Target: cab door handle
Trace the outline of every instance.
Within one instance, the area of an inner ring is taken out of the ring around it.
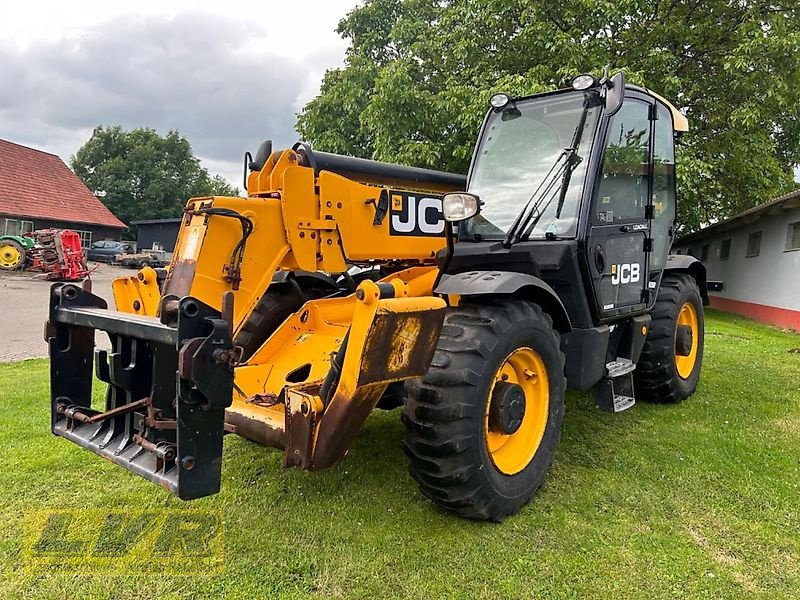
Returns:
[[[624,233],[629,233],[635,231],[646,231],[650,228],[646,223],[637,223],[633,224],[622,225],[619,230]]]

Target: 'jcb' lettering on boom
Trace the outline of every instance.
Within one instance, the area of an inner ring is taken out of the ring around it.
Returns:
[[[392,235],[407,236],[442,236],[444,232],[444,221],[442,211],[442,199],[438,196],[429,196],[419,197],[406,193],[392,192],[390,231]]]

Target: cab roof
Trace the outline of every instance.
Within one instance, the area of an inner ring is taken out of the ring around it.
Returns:
[[[626,87],[641,91],[653,97],[662,103],[671,111],[673,119],[674,130],[680,132],[689,132],[689,125],[688,118],[684,115],[669,101],[659,94],[649,89],[633,85],[629,85]]]

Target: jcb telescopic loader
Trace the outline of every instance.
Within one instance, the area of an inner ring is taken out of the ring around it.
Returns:
[[[410,470],[426,497],[465,517],[499,520],[521,508],[541,485],[554,457],[564,413],[565,388],[593,389],[598,407],[615,412],[629,408],[636,399],[676,403],[694,393],[703,356],[703,306],[707,301],[705,268],[690,256],[669,256],[675,221],[674,138],[689,125],[673,106],[653,92],[626,84],[621,73],[612,78],[576,77],[569,89],[521,98],[493,95],[467,177],[316,152],[303,144],[275,153],[266,142],[253,158],[245,155],[247,197],[196,197],[187,203],[172,262],[167,270],[142,269],[136,276],[114,281],[115,312],[86,286],[54,284],[48,326],[53,431],[188,500],[219,492],[225,432],[285,450],[285,465],[320,471],[342,459],[372,409],[402,405]],[[108,386],[103,410],[90,406],[94,375]],[[112,350],[94,350],[95,330],[108,334]]]

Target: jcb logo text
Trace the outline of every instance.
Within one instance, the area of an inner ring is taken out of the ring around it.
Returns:
[[[625,263],[612,265],[611,270],[612,277],[611,281],[613,285],[635,283],[640,281],[640,264],[636,263]]]
[[[401,192],[390,192],[391,202],[390,234],[398,236],[444,236],[444,221],[442,211],[442,200],[440,196],[422,196]]]

